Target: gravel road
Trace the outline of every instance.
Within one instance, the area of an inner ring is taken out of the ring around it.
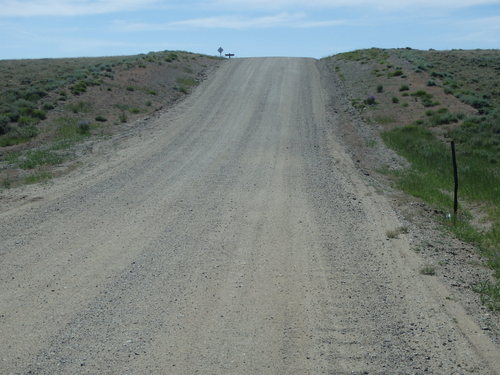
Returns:
[[[112,143],[113,149],[97,151],[85,161],[85,166],[48,186],[28,187],[3,193],[0,220],[0,374],[478,374],[494,374],[499,367],[499,352],[435,278],[420,274],[421,261],[411,249],[404,233],[389,239],[386,233],[401,226],[385,197],[374,189],[332,135],[321,78],[314,59],[268,58],[229,60],[182,103],[150,120],[142,130]]]

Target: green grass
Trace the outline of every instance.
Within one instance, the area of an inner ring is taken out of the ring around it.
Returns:
[[[457,123],[465,117],[461,114],[456,114],[450,113],[447,108],[442,108],[436,111],[430,110],[426,111],[426,119],[421,121],[429,126],[436,126],[449,124],[453,123]]]
[[[33,151],[29,151],[20,155],[17,161],[18,166],[23,169],[34,169],[41,166],[52,165],[56,165],[61,163],[64,161],[64,157],[50,150],[37,150]]]
[[[395,117],[391,116],[386,116],[378,115],[380,116],[375,116],[374,119],[375,122],[381,124],[388,124],[395,123],[396,121]]]
[[[398,185],[404,191],[425,201],[444,212],[453,212],[453,174],[450,149],[448,145],[440,141],[426,128],[412,125],[383,132],[382,137],[385,143],[407,159],[411,164],[411,168],[401,172],[394,172],[398,178]],[[443,223],[462,240],[476,244],[484,255],[488,258],[488,263],[494,271],[498,283],[500,276],[500,170],[499,166],[473,154],[462,150],[462,145],[457,143],[457,155],[459,171],[459,201],[478,202],[488,205],[488,217],[491,222],[491,228],[487,230],[481,230],[471,225],[471,215],[461,204],[457,220],[447,220],[443,217]]]
[[[432,184],[428,187],[434,187],[440,190],[452,190],[453,177],[452,172],[450,150],[448,146],[435,138],[429,130],[416,126],[406,126],[383,133],[382,137],[388,146],[394,149],[410,161],[413,167],[408,173],[416,173],[432,180]],[[500,178],[499,167],[495,164],[490,163],[474,155],[461,152],[461,145],[457,144],[459,175],[461,183],[461,194],[471,200],[490,202],[500,207]]]
[[[493,283],[490,281],[485,281],[480,283],[479,283],[474,286],[474,290],[480,294],[482,303],[486,305],[490,310],[498,312],[500,311],[500,283]]]
[[[56,119],[55,121],[56,131],[57,135],[55,140],[51,147],[51,150],[61,150],[66,149],[81,141],[90,135],[92,129],[96,126],[85,122],[80,122],[75,118],[63,116]]]
[[[25,178],[24,181],[25,184],[33,184],[43,182],[45,182],[49,180],[53,177],[51,173],[45,171],[41,171],[41,172],[36,173]]]
[[[355,108],[359,110],[360,110],[366,107],[365,106],[364,102],[360,99],[352,99],[351,101],[351,105]]]
[[[0,136],[0,147],[10,146],[25,143],[29,141],[39,133],[38,129],[33,124],[28,126],[13,126],[9,132]]]
[[[181,93],[188,94],[190,90],[190,88],[197,85],[198,83],[196,80],[190,77],[180,77],[176,79],[177,84],[177,88]]]

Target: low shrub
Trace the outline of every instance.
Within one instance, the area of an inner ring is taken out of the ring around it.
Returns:
[[[0,136],[9,132],[11,128],[9,124],[10,123],[10,119],[6,116],[4,115],[0,115]]]
[[[81,101],[83,102],[79,102],[68,104],[66,107],[66,109],[76,114],[79,113],[87,113],[93,110],[93,103],[87,102],[85,102]]]
[[[73,95],[79,95],[86,92],[88,86],[87,82],[82,80],[83,81],[80,81],[74,85],[70,87],[70,90]]]
[[[420,273],[423,275],[432,276],[436,274],[435,268],[434,267],[430,265],[426,265],[420,269]]]
[[[91,124],[89,121],[80,121],[78,124],[78,133],[80,133],[82,135],[88,135],[90,134]]]
[[[428,122],[430,126],[435,126],[448,124],[453,123],[457,123],[463,115],[450,113],[447,108],[442,108],[436,111],[429,110],[425,113],[428,118]]]
[[[375,105],[376,103],[376,98],[374,96],[370,96],[368,97],[364,100],[364,102],[365,104],[370,105]]]
[[[176,81],[178,85],[185,87],[190,87],[195,86],[197,85],[197,81],[194,79],[190,77],[178,77]]]
[[[481,110],[490,106],[488,101],[484,99],[471,94],[463,94],[465,95],[460,95],[459,98],[460,100],[476,109]]]
[[[432,100],[433,96],[434,95],[430,94],[423,90],[418,90],[410,95],[416,98],[420,98],[421,101],[425,108],[426,107],[430,107],[434,106],[439,105],[439,102],[435,102]]]
[[[34,118],[30,116],[21,116],[18,121],[18,123],[21,127],[26,126],[35,125],[38,123],[38,119]]]
[[[25,143],[29,141],[38,134],[38,130],[35,126],[31,125],[22,127],[13,126],[8,133],[4,135],[0,135],[0,147],[12,146],[15,145]]]
[[[128,119],[126,114],[124,111],[119,114],[119,121],[122,123],[126,123]]]
[[[398,69],[392,72],[388,73],[388,77],[393,77],[402,76],[404,74],[402,70],[400,69]]]

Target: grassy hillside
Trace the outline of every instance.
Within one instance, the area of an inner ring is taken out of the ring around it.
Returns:
[[[385,144],[410,161],[411,167],[404,170],[389,170],[385,171],[395,177],[399,188],[425,201],[443,213],[443,223],[461,239],[474,243],[488,259],[497,279],[478,286],[483,295],[483,300],[494,310],[500,310],[500,181],[500,50],[448,51],[420,51],[407,48],[387,50],[376,48],[345,53],[327,58],[330,68],[345,84],[352,97],[352,105],[360,112],[367,123],[377,124],[382,130],[380,134]],[[460,186],[460,208],[456,221],[446,219],[446,213],[453,213],[453,176],[449,143],[452,139],[457,145]]]
[[[22,183],[31,183],[49,179],[53,174],[53,167],[73,158],[72,146],[91,136],[106,136],[118,130],[120,125],[145,116],[177,100],[192,90],[210,69],[221,63],[218,58],[183,52],[165,51],[132,56],[62,59],[12,60],[0,60],[0,186],[9,187]]]

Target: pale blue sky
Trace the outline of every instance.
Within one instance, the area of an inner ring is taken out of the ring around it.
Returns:
[[[340,52],[369,47],[411,47],[421,49],[449,49],[500,48],[500,0],[240,0],[0,0],[0,59],[119,55],[142,53],[164,50],[184,50],[215,55],[219,45],[240,57],[259,56],[304,56],[318,58]]]

